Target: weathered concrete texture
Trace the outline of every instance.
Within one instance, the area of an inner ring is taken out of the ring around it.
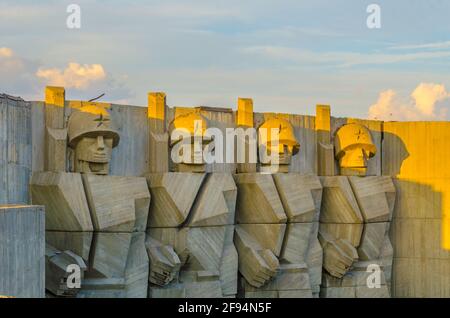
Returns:
[[[231,174],[225,173],[202,174],[196,173],[172,173],[150,174],[147,178],[153,201],[151,207],[147,231],[146,248],[150,260],[149,291],[149,297],[154,298],[200,298],[209,297],[214,298],[235,297],[237,289],[238,255],[233,243],[234,219],[237,189]]]
[[[450,297],[450,202],[449,198],[450,190],[450,167],[448,160],[450,153],[450,122],[393,122],[384,124],[383,163],[383,174],[393,176],[398,195],[395,207],[391,229],[391,236],[394,254],[392,285],[393,297]]]
[[[29,103],[20,98],[11,96],[4,94],[0,94],[0,204],[22,204],[28,202],[28,185],[31,168],[31,159],[32,155],[31,146],[31,115]]]
[[[390,297],[389,289],[391,281],[392,257],[391,243],[388,236],[389,224],[395,201],[395,189],[390,177],[380,176],[359,177],[353,176],[322,177],[324,190],[319,237],[324,251],[324,277],[321,292],[321,297],[345,297],[368,298]],[[382,274],[381,288],[368,288],[365,277],[371,273],[368,266],[377,264]]]
[[[147,109],[143,107],[111,104],[111,120],[116,123],[117,129],[120,135],[121,140],[118,146],[112,151],[111,170],[110,175],[127,176],[142,176],[148,171],[148,155],[146,151],[148,146],[149,138],[147,118]]]
[[[47,275],[47,289],[58,296],[96,297],[147,297],[148,259],[145,248],[145,232],[150,202],[150,195],[145,178],[112,176],[101,176],[89,174],[54,172],[37,172],[32,175],[30,186],[33,203],[45,205],[48,212],[46,222],[46,241],[53,249],[72,254],[55,260],[52,253],[48,253],[49,260],[47,270],[52,269],[52,275]],[[80,291],[68,291],[64,284],[58,284],[66,277],[65,268],[66,262],[79,258],[75,264],[85,263],[87,267]]]
[[[234,240],[239,256],[239,270],[240,274],[239,295],[246,298],[260,297],[283,298],[318,297],[320,289],[322,265],[322,248],[317,238],[318,224],[322,195],[322,186],[317,176],[304,176],[298,173],[267,174],[255,173],[244,173],[235,175],[235,179],[238,190],[238,196],[236,212],[236,228]]]
[[[39,298],[44,297],[45,285],[45,221],[44,208],[40,206],[12,205],[4,205],[0,207],[0,295],[10,296],[24,298]]]
[[[318,142],[332,145],[335,132],[344,124],[358,123],[368,127],[378,152],[369,162],[367,174],[371,176],[388,175],[393,177],[397,194],[397,201],[390,233],[393,247],[394,259],[392,283],[392,295],[399,297],[450,297],[450,252],[444,248],[450,248],[450,166],[448,162],[450,151],[450,122],[407,122],[397,123],[341,118],[326,117],[328,121],[316,125],[314,117],[289,114],[255,113],[247,120],[253,123],[235,121],[237,114],[232,109],[201,107],[201,114],[208,119],[212,127],[217,127],[221,130],[239,125],[258,127],[263,121],[275,115],[289,121],[293,126],[295,135],[301,146],[299,154],[293,157],[289,172],[298,172],[302,174],[322,174],[318,168]],[[45,171],[47,125],[56,129],[61,128],[53,121],[64,122],[71,113],[71,107],[81,103],[74,101],[65,101],[66,107],[63,112],[57,108],[52,108],[47,112],[44,102],[26,102],[22,99],[0,94],[0,204],[29,202],[28,188],[31,172]],[[149,157],[147,149],[149,142],[149,129],[147,108],[127,105],[111,105],[111,119],[116,122],[121,138],[119,146],[112,151],[110,175],[123,176],[141,176],[148,173]],[[92,231],[87,235],[79,235],[75,232],[56,231],[52,234],[50,239],[57,249],[63,249],[67,243],[73,245],[85,260],[89,255],[86,246],[91,246]],[[358,223],[338,227],[330,221],[330,230],[353,237],[362,229]],[[233,172],[236,165],[230,164],[207,165],[207,172]],[[373,244],[379,245],[380,236],[373,236],[361,242],[368,242],[367,249],[361,250],[369,258],[374,251]],[[164,105],[164,109],[167,114],[164,118],[164,127],[172,120],[175,109]],[[341,174],[336,164],[333,170],[328,158],[325,175],[329,176]],[[287,227],[286,232],[293,232],[292,237],[301,237],[296,227]],[[333,148],[325,147],[323,155],[327,158],[333,155]],[[352,289],[343,289],[341,294],[356,295],[357,291]],[[325,291],[331,295],[338,294],[334,286]],[[53,193],[63,201],[67,201],[63,196]],[[111,282],[112,289],[121,283]],[[290,249],[286,249],[285,257],[289,256]],[[323,195],[340,195],[326,192]],[[67,206],[71,207],[74,202],[68,202]],[[258,112],[258,104],[253,109]],[[378,219],[375,223],[384,223]],[[382,246],[386,250],[393,248]],[[163,295],[167,290],[160,290]],[[367,231],[365,235],[375,232]]]

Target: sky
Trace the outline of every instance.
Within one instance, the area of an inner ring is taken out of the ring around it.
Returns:
[[[300,0],[195,0],[133,1],[103,0],[40,1],[0,0],[0,91],[29,100],[43,100],[45,85],[65,86],[67,99],[87,100],[105,93],[101,101],[146,106],[148,91],[165,91],[169,106],[211,106],[236,108],[238,96],[253,98],[255,110],[315,115],[315,104],[330,104],[333,116],[367,118],[385,120],[449,120],[450,96],[450,1],[444,0],[371,0],[304,1]],[[67,28],[67,6],[77,4],[81,9],[81,28],[73,29]],[[367,27],[367,7],[372,3],[379,4],[381,28],[371,29]]]

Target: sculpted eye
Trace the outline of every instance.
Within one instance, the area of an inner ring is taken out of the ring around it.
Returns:
[[[105,145],[111,148],[112,148],[113,143],[113,139],[111,138],[106,138],[108,139],[104,139],[104,141]]]
[[[82,139],[82,143],[83,142],[88,145],[92,145],[92,144],[96,143],[96,138],[88,138],[86,137]]]

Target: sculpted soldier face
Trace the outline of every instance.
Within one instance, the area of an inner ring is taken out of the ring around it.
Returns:
[[[105,109],[89,105],[82,108],[70,116],[68,125],[69,145],[74,151],[74,172],[85,173],[90,173],[100,175],[107,175],[109,172],[109,164],[111,159],[112,149],[118,145],[119,141],[119,135],[112,126],[109,114]]]
[[[365,174],[365,171],[367,168],[368,161],[370,157],[371,157],[370,152],[363,148],[359,147],[356,147],[352,149],[348,149],[343,155],[340,160],[340,164],[341,168],[352,168],[356,169],[360,168],[362,174]]]
[[[75,172],[102,174],[104,175],[108,174],[113,144],[113,138],[101,135],[94,137],[83,137],[78,143],[75,148]]]
[[[347,124],[341,127],[337,132],[335,138],[335,155],[340,167],[341,175],[350,175],[365,176],[367,172],[368,162],[376,153],[376,147],[373,142],[370,132],[366,127],[359,124]]]
[[[277,145],[279,146],[270,146],[268,152],[270,155],[275,154],[274,158],[278,159],[271,162],[273,164],[285,165],[289,165],[291,163],[292,155],[292,148],[287,145],[281,144]]]
[[[259,136],[258,140],[260,152],[260,162],[264,170],[266,170],[272,166],[276,168],[278,172],[288,172],[289,166],[291,162],[292,156],[299,152],[300,145],[295,136],[293,127],[287,120],[275,117],[267,120],[258,128],[258,132]]]
[[[208,120],[199,113],[194,111],[188,113],[179,115],[170,123],[169,128],[171,135],[172,160],[176,163],[176,167],[177,171],[190,172],[204,172],[205,170],[206,162],[204,156],[204,151],[212,139],[206,135],[206,131],[208,128]],[[183,136],[181,139],[176,136]]]

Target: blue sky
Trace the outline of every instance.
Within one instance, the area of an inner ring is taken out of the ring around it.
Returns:
[[[256,111],[274,111],[304,114],[314,114],[316,104],[331,104],[333,115],[413,120],[417,119],[438,120],[448,119],[447,110],[450,104],[450,25],[448,21],[450,2],[443,0],[420,1],[416,0],[377,1],[347,0],[325,1],[273,0],[125,1],[1,1],[0,6],[0,61],[0,91],[30,99],[42,99],[44,85],[65,83],[68,99],[89,99],[106,92],[105,100],[145,106],[147,91],[163,91],[167,93],[169,106],[203,105],[235,108],[237,97],[253,97]],[[66,8],[71,2],[81,6],[81,29],[68,29]],[[368,29],[366,8],[373,2],[381,7],[381,29]]]

